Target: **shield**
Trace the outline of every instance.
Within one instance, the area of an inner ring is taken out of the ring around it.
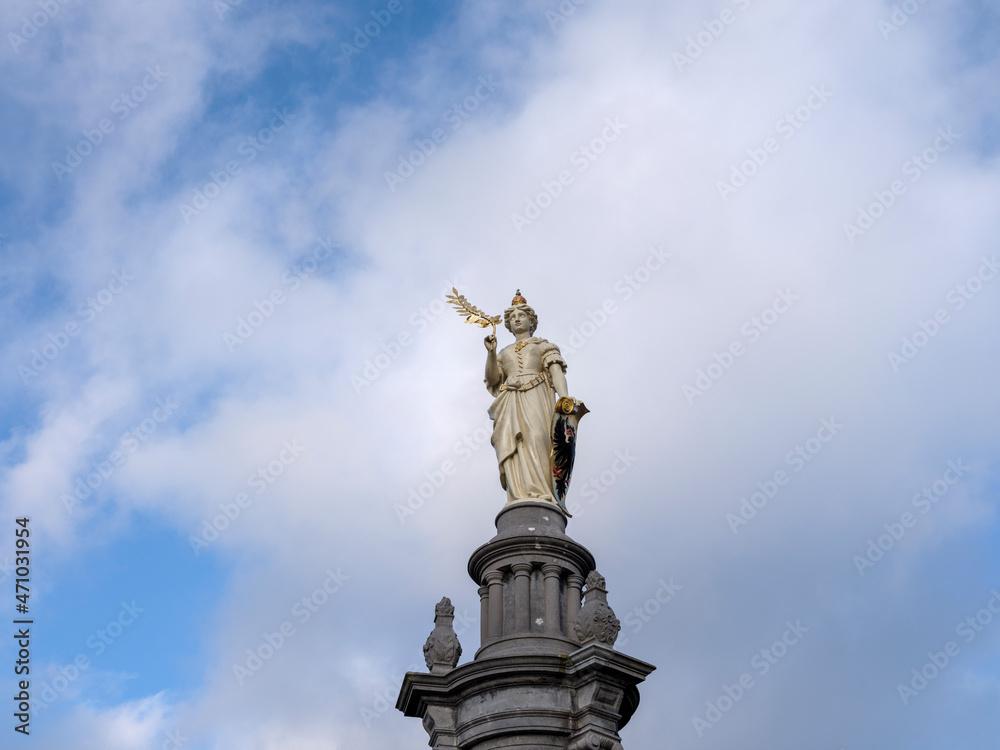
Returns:
[[[569,397],[559,398],[554,410],[552,424],[552,447],[550,459],[552,470],[552,489],[558,504],[567,517],[571,517],[565,503],[574,462],[578,421],[589,411],[582,401]]]

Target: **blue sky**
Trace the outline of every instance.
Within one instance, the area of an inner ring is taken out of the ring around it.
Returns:
[[[0,321],[0,525],[28,515],[32,526],[33,681],[51,685],[82,655],[90,660],[16,741],[33,748],[373,750],[424,745],[423,729],[391,708],[403,670],[416,668],[441,595],[453,598],[466,660],[477,647],[478,594],[465,569],[469,554],[490,536],[504,497],[488,440],[481,335],[443,305],[452,285],[489,313],[500,313],[518,287],[539,314],[539,334],[563,347],[570,389],[592,409],[582,425],[568,532],[594,553],[623,626],[621,650],[654,664],[624,746],[719,749],[739,743],[785,748],[993,749],[1000,721],[1000,623],[987,609],[999,585],[997,322],[999,312],[998,11],[988,2],[618,2],[337,3],[186,0],[159,5],[104,0],[10,0],[0,13]],[[952,640],[959,653],[914,696],[898,689]],[[763,675],[752,660],[791,624],[808,629]],[[236,669],[285,623],[295,632],[248,678]],[[746,672],[755,686],[715,722],[709,707]],[[409,513],[407,499],[449,460],[458,471]],[[5,577],[3,612],[13,615],[13,578]],[[664,581],[681,587],[667,604],[655,601]],[[302,603],[325,585],[334,591],[312,609]],[[620,452],[635,457],[622,474],[610,470]],[[1,667],[0,685],[13,690],[13,666]],[[990,623],[962,628],[985,609]]]

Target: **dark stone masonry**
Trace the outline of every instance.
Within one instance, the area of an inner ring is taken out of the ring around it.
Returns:
[[[446,597],[435,608],[435,626],[423,648],[429,672],[407,672],[395,707],[407,716],[420,717],[433,749],[478,750],[562,748],[568,750],[623,750],[619,734],[639,705],[638,686],[656,667],[614,650],[620,624],[608,603],[604,579],[596,570],[592,553],[565,533],[567,517],[552,503],[523,501],[508,504],[496,517],[497,535],[473,552],[467,570],[479,589],[481,604],[480,644],[472,661],[455,667],[463,650],[452,628],[454,609]]]

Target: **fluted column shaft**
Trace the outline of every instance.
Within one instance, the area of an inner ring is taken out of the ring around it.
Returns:
[[[517,563],[511,567],[514,574],[514,596],[515,628],[516,632],[524,633],[530,631],[530,573],[532,566],[527,563]]]
[[[503,633],[503,573],[499,571],[492,571],[486,574],[486,584],[488,588],[488,638],[492,639],[501,637]]]
[[[559,565],[547,564],[541,568],[544,577],[545,597],[545,633],[558,633],[560,629],[560,577],[563,570]]]
[[[481,645],[485,645],[488,635],[488,617],[489,607],[488,596],[489,588],[486,586],[481,586],[478,590],[481,603],[480,617]]]
[[[581,607],[581,591],[584,581],[582,576],[572,574],[568,576],[567,584],[566,605],[566,628],[567,634],[571,639],[575,639],[575,635],[573,630],[573,626]]]

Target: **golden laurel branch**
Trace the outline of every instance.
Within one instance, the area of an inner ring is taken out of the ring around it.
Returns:
[[[493,334],[495,337],[496,331],[496,327],[501,321],[501,315],[491,316],[471,304],[464,295],[458,293],[457,289],[453,287],[453,294],[446,296],[447,301],[453,306],[459,314],[465,316],[465,322],[478,325],[482,328],[493,326]]]

